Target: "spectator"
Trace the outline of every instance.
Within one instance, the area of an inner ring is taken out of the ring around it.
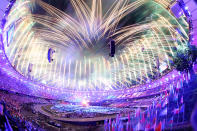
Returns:
[[[6,110],[5,105],[2,101],[0,104],[0,130],[4,131],[5,130],[9,131],[13,131],[8,119],[6,115],[5,114]]]
[[[4,130],[3,131],[7,128],[5,128],[6,119],[4,115],[4,110],[3,112],[4,108],[3,103],[0,103],[0,130]]]
[[[197,131],[197,103],[192,113],[191,118],[191,123],[193,127],[194,131]]]

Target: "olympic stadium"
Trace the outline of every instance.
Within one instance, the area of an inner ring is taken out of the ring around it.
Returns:
[[[197,0],[140,0],[0,0],[0,18],[1,22],[0,31],[1,38],[0,47],[0,105],[2,105],[1,122],[0,129],[17,130],[111,130],[115,131],[124,130],[128,131],[137,130],[197,130],[197,121],[195,120],[197,112],[196,106],[197,96],[197,69],[196,65],[197,53],[197,14]]]

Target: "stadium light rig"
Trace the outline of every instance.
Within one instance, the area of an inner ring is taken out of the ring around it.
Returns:
[[[115,41],[113,39],[110,44],[110,52],[109,56],[114,57],[115,53]]]

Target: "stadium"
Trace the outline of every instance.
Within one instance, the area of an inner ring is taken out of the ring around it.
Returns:
[[[0,30],[1,39],[0,44],[0,105],[2,112],[0,116],[1,118],[0,129],[5,130],[96,130],[122,131],[123,130],[129,131],[136,130],[197,130],[197,120],[195,120],[197,113],[196,105],[197,95],[197,69],[196,65],[197,53],[197,29],[197,2],[194,0],[141,0],[1,0],[0,5],[1,9],[0,14],[1,23]]]

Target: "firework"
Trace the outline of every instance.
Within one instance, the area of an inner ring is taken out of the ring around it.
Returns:
[[[111,1],[111,5],[105,7],[105,0],[94,0],[90,2],[83,0],[69,0],[70,7],[75,11],[72,14],[57,8],[40,0],[18,0],[13,7],[7,19],[3,32],[3,37],[6,55],[18,72],[31,79],[53,87],[64,88],[71,90],[114,90],[126,88],[132,88],[132,86],[145,83],[151,79],[155,79],[164,74],[159,67],[166,65],[165,70],[172,68],[170,62],[177,46],[185,46],[188,40],[187,30],[187,24],[181,23],[168,13],[166,17],[159,13],[166,10],[157,4],[157,6],[160,10],[142,21],[130,24],[122,24],[124,20],[141,7],[147,4],[154,4],[154,2],[149,2],[145,0],[138,0],[131,2],[128,0],[115,0]],[[110,38],[116,42],[116,53],[114,58],[109,57],[109,48]],[[47,59],[47,52],[51,48],[56,51],[52,56],[54,60],[50,63]],[[177,33],[177,29],[181,30],[182,34]],[[28,71],[29,65],[31,65],[31,72]]]

